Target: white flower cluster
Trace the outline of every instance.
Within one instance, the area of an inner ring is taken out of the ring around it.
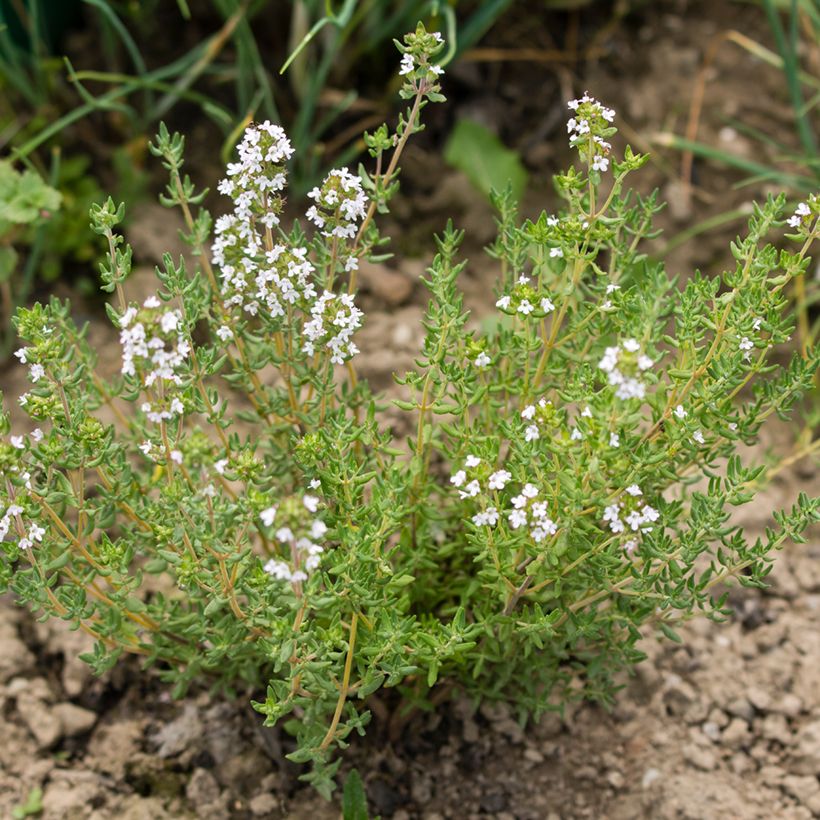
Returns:
[[[616,397],[623,400],[634,398],[643,399],[646,393],[646,385],[637,376],[637,371],[645,371],[651,368],[654,364],[653,360],[645,354],[635,357],[640,349],[640,344],[634,339],[626,339],[621,344],[606,348],[604,355],[597,366],[606,373],[610,385],[617,387]]]
[[[659,519],[661,513],[643,501],[643,494],[641,489],[636,483],[626,488],[625,492],[629,498],[627,502],[619,501],[604,508],[602,519],[614,534],[619,534],[625,532],[627,528],[633,532],[649,532],[653,529],[651,525]]]
[[[521,413],[521,417],[526,421],[530,422],[525,429],[525,442],[537,441],[540,437],[539,425],[543,420],[543,411],[546,411],[549,406],[550,408],[552,403],[542,398],[538,401],[537,405],[527,405]]]
[[[809,222],[812,216],[812,210],[810,205],[815,205],[817,199],[815,195],[810,195],[808,202],[800,202],[797,207],[792,216],[788,218],[787,223],[790,227],[798,229],[805,227]]]
[[[520,314],[526,317],[533,313],[535,318],[542,318],[555,310],[555,307],[549,296],[539,294],[529,285],[530,277],[521,275],[517,280],[516,285],[511,295],[506,294],[501,296],[496,302],[496,307],[509,314]],[[563,257],[563,251],[559,248],[551,248],[550,257]]]
[[[224,305],[229,312],[239,308],[251,316],[263,315],[273,319],[289,316],[295,310],[302,322],[302,352],[309,356],[324,348],[330,351],[332,363],[341,364],[358,352],[351,335],[361,326],[362,313],[356,308],[351,295],[336,295],[328,291],[318,293],[315,284],[315,270],[307,247],[291,247],[280,242],[272,246],[270,235],[264,238],[259,228],[260,223],[269,228],[278,222],[277,212],[281,207],[280,193],[286,183],[284,162],[294,153],[283,131],[277,127],[256,126],[247,130],[239,148],[240,162],[229,166],[230,179],[223,181],[220,190],[234,198],[235,210],[217,220],[211,260],[219,269]],[[348,239],[355,237],[357,226],[366,213],[367,201],[360,178],[343,169],[332,171],[321,185],[308,194],[318,203],[308,210],[308,216],[329,237]],[[224,323],[215,332],[224,343],[233,338],[234,330]],[[359,261],[352,255],[344,262],[346,270],[355,270]]]
[[[120,319],[120,342],[122,346],[122,374],[129,375],[139,375],[145,387],[150,387],[158,380],[180,385],[181,378],[177,371],[184,363],[191,351],[190,344],[181,333],[182,315],[178,309],[164,308],[157,296],[150,296],[143,304],[142,310],[130,305]]]
[[[18,547],[24,550],[31,549],[35,543],[41,543],[45,534],[45,529],[34,522],[30,522],[27,529],[22,517],[23,508],[17,504],[11,503],[4,512],[0,521],[0,542],[4,541],[14,524],[19,536]]]
[[[401,60],[399,71],[400,76],[408,76],[416,70],[416,59],[412,53],[404,53]],[[434,74],[438,76],[442,75],[444,71],[439,65],[427,64],[426,69]],[[444,39],[440,32],[430,32],[430,34],[440,46],[444,44]],[[421,60],[418,65],[421,66]]]
[[[241,222],[249,222],[257,216],[267,228],[279,223],[270,198],[284,189],[286,184],[285,162],[291,157],[294,151],[282,127],[266,122],[249,126],[245,131],[242,140],[237,147],[239,161],[227,165],[227,177],[219,183],[217,190],[233,199],[235,204],[234,214]]]
[[[324,547],[316,542],[326,534],[328,528],[320,518],[314,518],[305,530],[306,534],[297,536],[290,526],[280,526],[274,533],[275,540],[290,550],[290,561],[271,558],[264,566],[264,571],[277,580],[284,580],[294,584],[306,581],[311,573],[319,566]],[[320,500],[316,496],[305,494],[302,499],[303,506],[310,514],[316,514]],[[263,510],[260,516],[265,527],[273,527],[278,510],[275,506]]]
[[[19,360],[21,364],[30,364],[29,377],[32,382],[35,383],[39,382],[45,375],[45,368],[39,363],[29,361],[30,349],[26,348],[20,348],[14,354]]]
[[[255,316],[264,307],[270,317],[284,316],[288,305],[305,304],[316,297],[313,281],[314,267],[307,257],[308,249],[303,247],[289,248],[279,243],[269,251],[263,251],[262,239],[255,233],[248,235],[243,224],[233,214],[217,219],[217,231],[222,220],[226,220],[223,230],[213,245],[213,260],[220,268],[225,308],[240,306],[249,314]],[[222,326],[216,331],[219,338],[226,342],[234,334],[228,326]]]
[[[537,500],[538,490],[534,485],[527,483],[521,493],[511,499],[512,508],[506,514],[512,530],[529,526],[531,536],[536,543],[540,543],[557,532],[557,526],[547,513],[547,502]],[[478,498],[485,492],[494,491],[502,491],[513,478],[508,470],[497,470],[486,476],[486,491],[481,487],[486,470],[481,470],[482,460],[474,455],[468,455],[465,460],[464,467],[451,475],[450,481],[458,490],[461,499]],[[487,506],[472,516],[471,520],[475,526],[496,526],[502,515],[496,506]]]
[[[521,493],[510,500],[514,508],[508,514],[508,519],[512,529],[529,526],[531,536],[536,543],[540,543],[557,532],[557,525],[549,516],[547,510],[547,502],[538,500],[538,488],[528,482],[523,488]]]
[[[352,174],[345,168],[331,170],[320,187],[314,187],[307,195],[317,203],[306,211],[307,218],[322,231],[323,236],[353,239],[358,229],[358,224],[366,215],[368,199],[362,187],[362,178]]]
[[[615,114],[614,110],[606,107],[586,93],[582,98],[568,101],[568,108],[577,113],[567,121],[567,131],[570,135],[570,146],[579,146],[579,141],[583,141],[585,149],[589,144],[589,136],[592,135],[592,169],[604,172],[608,170],[610,161],[608,156],[612,145],[595,132],[600,129],[606,127],[614,121]]]
[[[309,355],[314,355],[317,346],[330,350],[332,364],[342,364],[359,351],[352,339],[355,330],[361,326],[362,312],[356,307],[352,296],[348,294],[337,295],[329,291],[324,291],[310,309],[311,319],[305,324],[303,332],[306,340],[303,344],[304,351]]]

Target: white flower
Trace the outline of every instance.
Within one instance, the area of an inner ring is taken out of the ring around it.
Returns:
[[[465,466],[469,468],[473,468],[479,466],[481,462],[481,459],[474,455],[468,454],[465,460]]]
[[[303,498],[303,504],[309,512],[314,513],[317,511],[319,503],[319,498],[315,496],[306,494]]]
[[[523,299],[520,303],[517,311],[526,315],[532,312],[535,308],[527,299]]]
[[[535,441],[540,438],[540,434],[537,426],[533,424],[526,427],[525,432],[525,441],[528,442]]]
[[[321,538],[326,534],[327,530],[327,525],[322,521],[317,519],[312,522],[310,533],[311,531],[311,538],[317,539]]]
[[[503,490],[512,477],[510,472],[504,470],[500,470],[490,474],[488,481],[488,488],[494,490]]]
[[[224,475],[225,469],[228,464],[228,458],[224,458],[219,460],[214,464],[214,468],[219,475]]]
[[[499,515],[497,509],[494,507],[489,507],[487,510],[479,512],[472,517],[473,523],[477,526],[495,526],[499,519]]]
[[[264,510],[260,513],[260,517],[263,523],[267,528],[273,525],[277,511],[277,507],[275,505]]]
[[[35,523],[32,523],[29,530],[28,534],[28,538],[33,542],[42,542],[43,537],[45,533],[45,529],[39,526]]]
[[[453,474],[450,479],[450,483],[457,487],[461,487],[466,480],[466,473],[464,470],[460,470]]]
[[[29,395],[28,393],[24,393],[19,396],[18,401],[19,404],[24,407],[27,403],[29,399]]]
[[[562,249],[558,247],[552,247],[549,254],[550,258],[563,258],[564,254]]]
[[[409,53],[405,53],[402,57],[399,72],[400,75],[409,75],[414,69],[415,67],[413,55]]]
[[[682,420],[688,415],[688,412],[684,409],[683,405],[678,404],[673,412],[676,417]]]
[[[150,441],[144,441],[138,446],[145,456],[149,456],[152,448],[152,445]]]
[[[798,203],[798,205],[793,215],[787,221],[789,226],[797,228],[802,225],[803,217],[809,216],[811,212],[809,206],[804,202]]]
[[[43,439],[44,435],[43,431],[39,428],[35,428],[35,429],[31,434],[32,439],[36,442],[39,442]]]
[[[571,432],[570,439],[573,441],[583,440],[583,434],[578,427],[573,427]]]
[[[183,455],[181,451],[176,449],[170,451],[170,457],[173,462],[177,464],[183,464]]]
[[[491,359],[485,351],[481,351],[478,355],[474,361],[474,365],[479,368],[483,368],[491,364]]]
[[[654,363],[652,359],[643,353],[638,359],[637,365],[640,370],[645,371],[653,367]]]
[[[633,484],[626,488],[625,492],[631,496],[637,497],[642,495],[642,490],[637,484]]]
[[[538,494],[538,490],[536,486],[530,483],[527,483],[522,490],[522,495],[526,498],[530,499],[535,498]]]
[[[45,370],[41,364],[33,364],[30,369],[30,377],[32,382],[38,382],[45,374]]]
[[[520,509],[514,509],[508,515],[508,519],[512,529],[517,529],[527,524],[527,515],[525,511]]]
[[[21,538],[18,543],[18,548],[25,550],[31,549],[32,545],[33,547],[32,541],[27,538]]]
[[[157,296],[150,296],[144,301],[143,306],[146,308],[151,309],[160,307],[161,303]]]
[[[319,479],[314,478],[310,481],[308,485],[310,489],[318,489],[321,487],[321,483]]]
[[[478,480],[472,480],[465,486],[464,490],[459,490],[460,498],[464,499],[470,497],[476,497],[480,492],[480,486]]]
[[[527,420],[531,420],[534,416],[536,409],[534,405],[527,405],[521,413],[521,417]]]
[[[706,442],[705,441],[702,431],[699,429],[693,433],[692,437],[695,442],[702,445]]]
[[[21,348],[14,352],[14,356],[18,358],[21,364],[27,364],[27,348]]]
[[[496,306],[505,310],[509,308],[511,300],[511,298],[509,295],[505,295],[500,298],[496,301]]]
[[[222,325],[217,329],[216,334],[222,341],[226,341],[233,337],[233,333],[231,329],[226,325]]]
[[[24,449],[25,445],[24,438],[21,434],[17,436],[13,435],[10,438],[10,442],[12,446],[17,449]]]
[[[623,341],[622,345],[624,349],[629,352],[637,352],[640,348],[640,344],[634,339],[629,338]]]
[[[744,336],[739,343],[739,349],[744,351],[748,351],[754,348],[754,344],[749,338]]]
[[[287,527],[282,527],[276,531],[275,538],[282,543],[287,543],[293,540],[294,536],[292,530]]]
[[[216,489],[213,484],[209,484],[201,490],[202,495],[209,498],[213,498],[216,497],[217,493]]]
[[[555,307],[551,300],[547,297],[542,298],[540,303],[541,309],[544,313],[550,313],[554,311]]]

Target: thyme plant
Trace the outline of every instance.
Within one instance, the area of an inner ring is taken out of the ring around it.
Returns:
[[[189,259],[165,258],[156,293],[138,305],[123,296],[132,253],[116,230],[125,210],[110,201],[92,210],[93,228],[108,244],[102,275],[122,348],[121,375],[109,380],[95,374],[95,352],[60,300],[17,312],[18,356],[33,384],[18,402],[38,427],[29,434],[10,434],[8,414],[3,415],[0,584],[42,617],[61,617],[96,640],[87,662],[101,674],[127,652],[141,656],[183,695],[192,683],[262,693],[254,708],[296,737],[292,760],[314,764],[306,778],[328,795],[339,761],[333,753],[368,723],[367,697],[383,687],[399,687],[406,701],[424,702],[434,686],[513,703],[522,717],[557,708],[570,696],[611,700],[618,672],[641,660],[639,629],[648,625],[676,640],[675,625],[698,612],[718,620],[726,614],[726,582],[763,585],[775,552],[818,517],[818,501],[801,494],[790,510],[774,511],[772,527],[751,540],[730,519],[730,508],[754,502],[765,466],[744,463],[736,450],[753,442],[769,415],[784,416],[811,383],[818,355],[794,356],[787,367],[771,363],[793,329],[783,290],[807,270],[809,249],[819,232],[820,201],[811,197],[788,222],[796,250],[779,250],[765,238],[784,223],[782,196],[754,209],[747,235],[731,245],[736,265],[716,277],[697,273],[679,286],[643,249],[660,203],[633,193],[626,181],[647,156],[612,152],[615,113],[587,95],[570,103],[569,135],[579,162],[554,180],[564,202],[561,212],[523,221],[510,194],[497,193],[498,234],[488,251],[497,262],[497,318],[486,332],[476,330],[458,292],[460,231],[448,224],[423,282],[430,295],[416,368],[395,377],[404,394],[391,410],[356,373],[356,332],[365,318],[356,304],[357,267],[384,250],[376,219],[397,193],[400,157],[428,104],[440,102],[440,36],[420,26],[399,45],[406,109],[394,131],[384,125],[364,138],[375,168],[334,171],[312,192],[306,223],[282,224],[287,162],[295,151],[280,126],[250,124],[219,188],[231,210],[214,222],[183,166],[183,139],[162,127],[152,149],[170,173],[164,204],[183,211]],[[390,413],[409,414],[416,432],[405,441],[390,433]]]

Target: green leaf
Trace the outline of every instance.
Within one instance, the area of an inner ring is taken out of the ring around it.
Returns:
[[[361,777],[356,769],[352,769],[346,778],[343,790],[342,805],[342,812],[343,820],[368,820],[369,816],[368,812],[366,795]]]
[[[452,166],[464,172],[476,188],[489,198],[491,190],[501,191],[510,185],[514,199],[520,199],[526,187],[527,181],[527,173],[521,162],[518,154],[505,147],[496,136],[479,123],[469,120],[460,120],[449,137],[445,150],[445,160]]]

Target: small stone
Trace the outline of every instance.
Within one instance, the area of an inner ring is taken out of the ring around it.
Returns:
[[[760,711],[767,711],[771,705],[772,699],[767,691],[754,687],[747,690],[747,698],[754,708]]]
[[[20,695],[17,699],[17,709],[20,716],[41,749],[48,749],[55,745],[62,736],[62,726],[59,720],[54,717],[49,707],[41,699]]]
[[[666,677],[663,696],[663,701],[666,706],[669,713],[673,715],[681,715],[688,710],[695,701],[697,696],[693,687],[682,679],[676,674],[671,674]]]
[[[653,784],[661,778],[662,774],[657,768],[648,768],[645,772],[642,778],[642,787],[646,789],[650,788]]]
[[[154,739],[158,745],[157,754],[162,758],[172,757],[179,754],[192,744],[199,741],[205,732],[196,704],[187,703],[182,714],[161,728]]]
[[[784,715],[774,714],[769,714],[760,722],[760,734],[765,738],[776,741],[785,746],[790,744],[793,738],[785,719]]]
[[[820,771],[820,721],[814,721],[803,726],[797,735],[795,753],[788,766],[790,772],[797,775],[816,776]]]
[[[541,763],[544,761],[544,757],[538,750],[531,747],[527,747],[524,751],[523,755],[525,759],[534,763]]]
[[[717,760],[714,754],[710,749],[699,746],[695,744],[688,744],[682,748],[683,758],[696,768],[702,771],[711,771],[717,766]]]
[[[20,675],[35,667],[35,658],[25,645],[17,636],[10,624],[0,634],[0,684],[5,683],[15,677]]]
[[[619,770],[611,770],[606,777],[607,781],[614,789],[618,790],[622,789],[625,783],[624,775]]]
[[[715,724],[722,729],[728,725],[730,721],[728,715],[720,709],[715,708],[711,710],[707,718],[708,721]]]
[[[820,794],[820,785],[815,776],[800,776],[790,775],[783,778],[781,785],[785,792],[804,805]]]
[[[803,710],[803,702],[801,698],[792,693],[786,693],[780,698],[772,703],[769,710],[775,713],[784,715],[789,718],[796,718]]]
[[[202,768],[196,768],[192,774],[186,789],[186,795],[188,799],[196,809],[201,810],[209,807],[218,802],[220,795],[220,788],[214,776],[208,771]]]
[[[254,816],[269,816],[277,809],[278,803],[272,794],[268,793],[261,793],[252,798],[249,803],[249,809]]]
[[[53,707],[52,713],[61,725],[62,735],[66,737],[74,737],[90,731],[97,721],[97,714],[91,710],[85,709],[69,702],[63,702]]]
[[[720,727],[715,722],[707,721],[702,724],[701,729],[702,733],[710,740],[717,743],[720,739],[721,735]]]
[[[756,766],[752,759],[742,753],[734,753],[729,761],[729,768],[735,773],[741,775],[751,771],[755,770]]]
[[[733,749],[744,748],[748,746],[751,738],[748,725],[744,719],[735,717],[721,733],[721,742]]]
[[[786,774],[784,770],[780,767],[775,765],[767,765],[762,767],[761,768],[759,774],[760,779],[764,784],[776,787],[780,785]]]
[[[476,743],[480,736],[478,724],[470,718],[466,718],[463,720],[462,733],[463,740],[467,743]]]
[[[754,710],[749,700],[743,697],[740,697],[733,700],[727,705],[726,710],[729,714],[742,719],[749,723],[754,718]]]

